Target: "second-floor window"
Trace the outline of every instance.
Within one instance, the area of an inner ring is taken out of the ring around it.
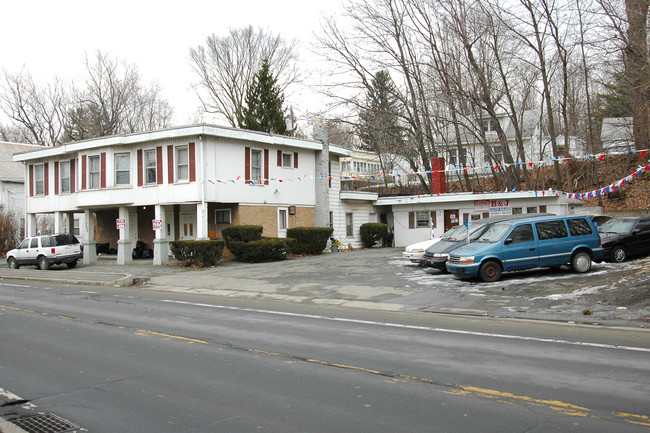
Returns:
[[[45,183],[44,176],[44,164],[39,164],[34,166],[34,179],[35,195],[44,195],[44,187]]]
[[[120,153],[115,155],[115,185],[130,185],[130,153]]]
[[[251,149],[251,181],[258,182],[262,180],[262,150]]]
[[[156,156],[156,152],[155,148],[150,150],[144,150],[144,160],[145,180],[145,184],[156,184],[157,180],[157,175]]]
[[[496,131],[496,126],[494,120],[490,119],[488,120],[483,120],[483,128],[484,132],[491,132]]]
[[[60,183],[59,188],[61,193],[68,193],[71,191],[70,182],[70,161],[63,161],[59,163],[59,181]]]
[[[88,159],[89,163],[88,182],[90,189],[96,189],[100,188],[100,156],[90,156]]]
[[[189,181],[189,165],[188,150],[188,146],[181,146],[176,148],[176,181]]]

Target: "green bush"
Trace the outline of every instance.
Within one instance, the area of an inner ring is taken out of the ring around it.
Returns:
[[[381,223],[367,223],[361,225],[360,230],[361,239],[363,244],[365,248],[370,248],[383,239],[388,233],[388,225]]]
[[[217,264],[221,258],[225,243],[220,240],[207,240],[203,241],[191,240],[173,241],[169,243],[171,252],[176,259],[186,265],[197,265],[205,267],[213,266]]]
[[[263,238],[252,242],[230,241],[229,249],[235,256],[238,261],[250,263],[257,263],[271,261],[285,260],[294,240],[289,238]]]
[[[321,254],[327,246],[327,242],[333,232],[333,228],[325,227],[296,227],[287,230],[287,237],[297,240],[292,245],[291,253],[296,254],[305,254],[314,255]]]
[[[231,242],[248,242],[260,240],[263,229],[263,227],[259,225],[233,225],[235,226],[230,226],[222,230],[222,235],[228,248],[232,253],[232,249],[230,245]]]

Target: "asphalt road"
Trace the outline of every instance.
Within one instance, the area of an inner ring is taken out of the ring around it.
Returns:
[[[127,288],[63,286],[0,282],[0,386],[27,401],[2,407],[0,414],[10,419],[40,412],[52,412],[91,432],[397,432],[525,432],[638,432],[650,429],[650,334],[643,330],[571,326],[537,322],[418,313],[387,312],[236,298],[223,298]]]

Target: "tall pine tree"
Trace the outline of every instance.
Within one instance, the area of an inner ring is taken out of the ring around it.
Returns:
[[[242,117],[239,121],[239,126],[245,129],[283,135],[287,134],[284,112],[282,105],[284,101],[284,96],[270,70],[269,64],[266,58],[262,64],[261,68],[255,77],[253,83],[246,93],[245,106],[242,111]]]

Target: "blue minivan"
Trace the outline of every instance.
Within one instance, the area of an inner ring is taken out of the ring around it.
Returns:
[[[590,270],[592,261],[599,262],[603,260],[603,251],[599,234],[591,220],[587,216],[567,215],[563,216],[543,216],[522,220],[515,219],[496,223],[487,230],[474,242],[456,249],[450,256],[446,265],[448,272],[459,278],[472,278],[477,276],[482,281],[498,281],[503,272],[542,267],[549,267],[570,264],[575,271],[582,273]]]

